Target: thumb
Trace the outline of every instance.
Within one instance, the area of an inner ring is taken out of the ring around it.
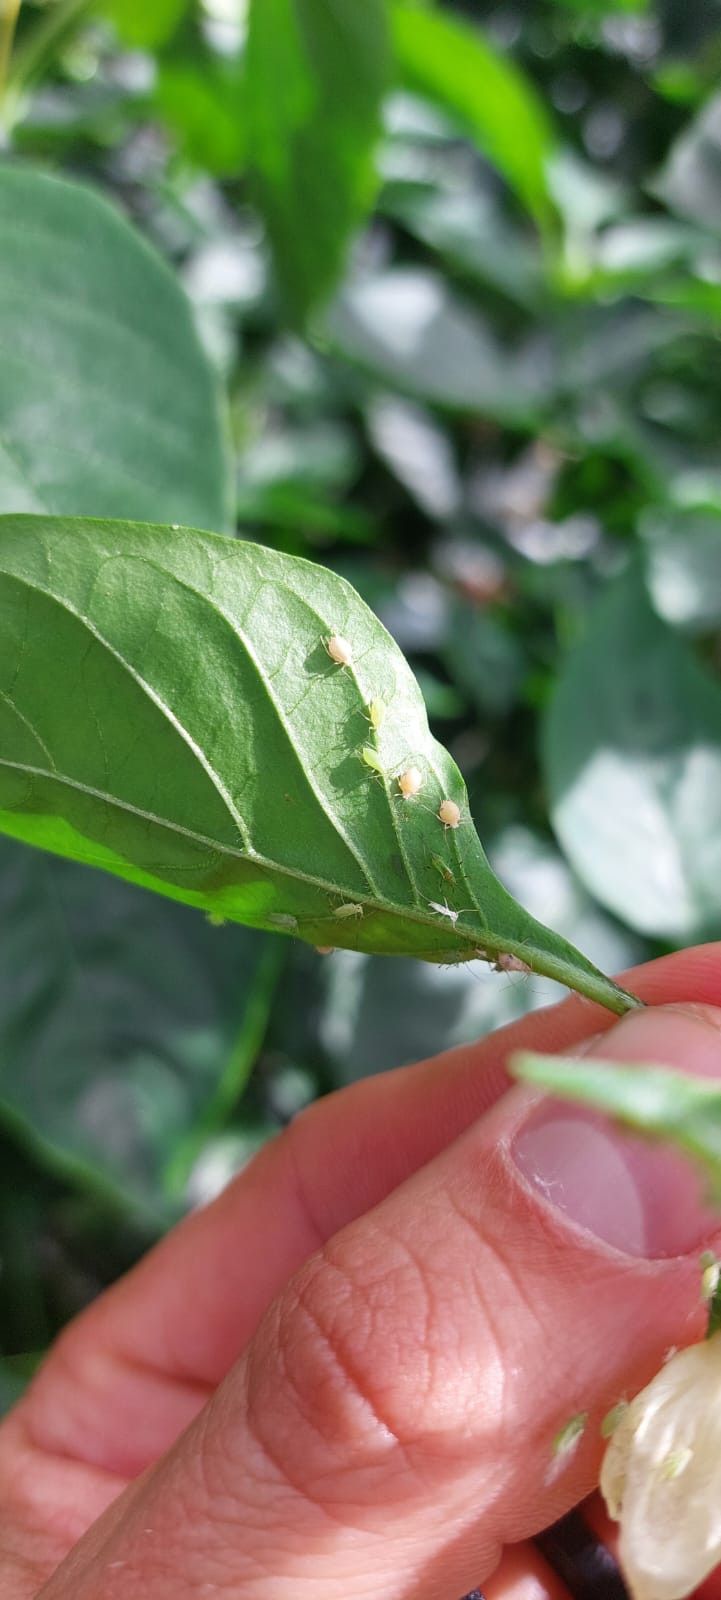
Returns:
[[[296,1275],[269,1311],[244,1357],[173,1451],[106,1514],[41,1592],[49,1600],[175,1600],[210,1594],[241,1600],[354,1600],[449,1600],[490,1576],[503,1545],[528,1536],[554,1519],[590,1489],[599,1468],[601,1417],[618,1399],[640,1387],[661,1363],[667,1347],[701,1335],[699,1255],[720,1226],[702,1203],[696,1179],[680,1157],[626,1136],[583,1109],[571,1110],[519,1088],[372,1211],[343,1230]],[[721,1010],[669,1008],[631,1014],[603,1038],[604,1057],[655,1061],[701,1073],[721,1074]],[[575,1450],[554,1455],[554,1436],[579,1412],[589,1419]]]

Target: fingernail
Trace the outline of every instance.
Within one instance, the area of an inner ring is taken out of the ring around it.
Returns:
[[[702,1179],[684,1158],[669,1148],[623,1132],[598,1113],[550,1097],[535,1107],[515,1135],[512,1150],[518,1168],[544,1199],[593,1236],[630,1255],[651,1259],[686,1254],[706,1243],[721,1227],[721,1216],[705,1204]],[[684,1009],[669,1007],[634,1013],[625,1018],[588,1051],[609,1060],[663,1064],[698,1075],[721,1077],[721,1011],[701,1007]]]

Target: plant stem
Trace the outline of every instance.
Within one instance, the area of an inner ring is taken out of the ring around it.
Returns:
[[[83,12],[90,9],[91,0],[57,0],[56,4],[48,6],[47,13],[33,29],[29,36],[16,51],[12,73],[8,81],[8,87],[12,87],[15,94],[38,75],[53,52],[55,47]],[[9,0],[9,4],[19,6],[20,0]]]
[[[0,0],[0,105],[4,99],[7,83],[9,66],[16,26],[20,9],[21,0]]]

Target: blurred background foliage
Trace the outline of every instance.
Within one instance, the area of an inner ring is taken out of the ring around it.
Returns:
[[[28,160],[86,181],[108,194],[176,269],[227,394],[239,533],[333,566],[352,580],[407,652],[422,684],[433,725],[465,772],[477,825],[501,878],[525,904],[609,971],[721,930],[721,91],[721,5],[715,0],[511,0],[437,5],[396,0],[25,0],[6,62],[2,113],[4,160]],[[222,926],[115,880],[0,842],[0,1406],[10,1400],[56,1329],[188,1207],[214,1194],[260,1143],[321,1092],[479,1035],[555,996],[547,981],[338,952],[325,959],[292,942]]]

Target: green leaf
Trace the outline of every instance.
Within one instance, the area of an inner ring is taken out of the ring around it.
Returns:
[[[685,127],[672,146],[662,172],[654,185],[655,191],[671,209],[707,228],[721,229],[721,94],[715,94],[702,108],[696,117]]]
[[[222,529],[229,525],[229,475],[217,389],[192,323],[189,305],[169,270],[111,207],[90,190],[26,168],[0,165],[0,347],[3,351],[0,390],[0,505],[4,511],[44,511],[198,522]]]
[[[136,0],[99,0],[98,9],[112,21],[122,42],[134,48],[153,50],[166,43],[176,31],[188,7],[188,0],[144,0],[141,6]]]
[[[427,96],[455,117],[538,220],[548,222],[553,212],[546,167],[557,143],[546,107],[519,66],[494,49],[478,29],[446,12],[398,3],[393,10],[393,29],[396,53],[401,73],[410,88]]]
[[[369,210],[376,186],[372,152],[379,129],[379,110],[389,77],[390,60],[386,0],[288,0],[251,0],[247,52],[247,100],[249,151],[258,201],[272,245],[278,281],[293,318],[299,321],[330,292],[340,272],[350,236]]]
[[[548,713],[544,733],[544,762],[554,825],[570,862],[591,892],[636,930],[685,942],[721,930],[721,688],[705,674],[687,645],[652,611],[640,573],[634,569],[608,588],[592,612],[586,633],[565,659]]]
[[[497,883],[475,833],[460,772],[431,736],[419,690],[400,651],[349,585],[329,571],[264,548],[191,530],[39,517],[0,518],[0,826],[8,833],[236,920],[301,936],[314,943],[458,961],[478,950],[512,955],[622,1011],[631,1002],[566,943],[534,922]],[[422,772],[422,790],[415,800],[403,801],[396,779],[411,764]],[[453,876],[445,915],[433,855],[445,856]],[[336,633],[349,643],[353,663],[337,665],[323,642]],[[445,798],[458,806],[460,826],[444,827],[437,810]],[[377,698],[386,702],[381,726],[370,727],[366,707]]]
[[[721,1203],[721,1088],[717,1083],[651,1064],[620,1065],[599,1059],[559,1057],[519,1051],[509,1059],[509,1069],[514,1076],[568,1099],[600,1110],[634,1131],[672,1142],[700,1164],[709,1180],[714,1199]]]
[[[330,309],[326,321],[328,336],[336,349],[389,386],[444,408],[487,415],[515,426],[536,423],[548,398],[549,378],[544,354],[535,343],[517,350],[503,346],[482,316],[451,289],[440,275],[420,267],[400,267],[348,283]]]
[[[709,632],[721,626],[721,513],[677,510],[669,512],[651,511],[644,519],[642,531],[646,547],[646,573],[649,590],[656,610],[669,623],[693,632]]]
[[[408,959],[393,961],[341,950],[322,965],[323,998],[313,1009],[321,1046],[328,1059],[336,1081],[345,1083],[435,1054],[486,1035],[537,1008],[559,1001],[564,993],[548,979],[490,971],[477,961],[444,968]],[[572,875],[559,852],[551,844],[521,827],[508,827],[494,842],[489,854],[495,870],[531,914],[548,917],[557,931],[575,943],[590,959],[607,969],[618,970],[644,958],[640,941],[620,928],[593,902]],[[437,881],[442,894],[448,888],[440,872]]]
[[[1,841],[0,846],[0,914],[13,939],[5,941],[0,980],[0,1121],[51,1170],[165,1220],[180,1201],[186,1173],[210,1133],[223,1125],[243,1089],[264,1030],[282,956],[282,945],[235,927],[216,928],[187,909],[55,859]]]
[[[160,61],[155,96],[160,114],[175,136],[184,157],[213,174],[235,176],[244,169],[247,152],[247,131],[242,98],[246,89],[242,64],[234,59],[216,59],[209,55],[191,60]]]

